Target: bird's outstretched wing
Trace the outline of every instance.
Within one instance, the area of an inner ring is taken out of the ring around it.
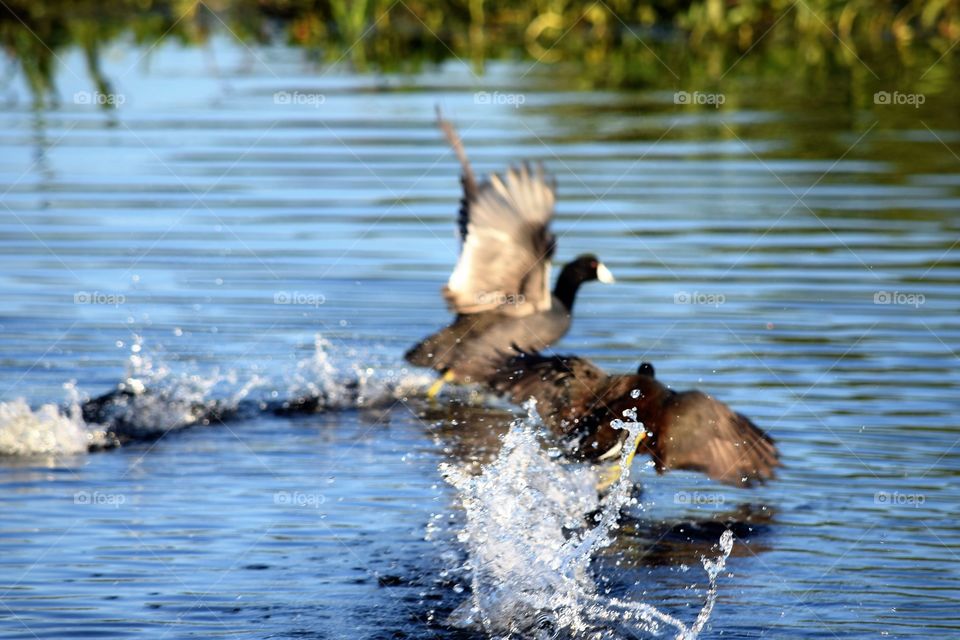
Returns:
[[[773,440],[744,416],[731,410],[728,406],[701,392],[689,391],[675,394],[665,403],[663,424],[657,436],[655,460],[658,471],[677,469],[700,471],[715,480],[737,486],[747,486],[773,478],[775,467],[779,466],[779,456]]]
[[[675,392],[656,379],[652,365],[644,363],[637,374],[609,376],[587,360],[572,356],[548,356],[532,353],[520,353],[506,359],[490,382],[491,387],[518,403],[535,396],[541,418],[556,432],[570,436],[576,455],[589,459],[602,457],[624,439],[625,432],[612,428],[611,422],[634,413],[648,434],[640,443],[640,450],[650,454],[658,471],[687,470],[703,472],[715,480],[737,486],[747,486],[773,478],[780,459],[774,441],[746,417],[731,410],[727,405],[700,391]]]
[[[549,309],[551,304],[550,269],[555,240],[549,229],[555,206],[555,185],[553,179],[545,174],[541,165],[532,166],[525,164],[509,168],[504,175],[492,174],[487,179],[477,183],[459,137],[450,123],[439,117],[440,126],[461,162],[464,193],[460,212],[459,225],[462,245],[460,258],[443,292],[448,303],[456,313],[468,314],[497,309],[506,314],[520,316]]]

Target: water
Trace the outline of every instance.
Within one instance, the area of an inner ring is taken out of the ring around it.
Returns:
[[[596,492],[599,476],[594,469],[566,464],[547,453],[537,434],[545,429],[537,416],[535,402],[530,400],[527,418],[513,422],[496,461],[486,467],[475,478],[448,463],[440,466],[446,480],[458,490],[467,520],[459,539],[468,550],[467,570],[471,581],[471,596],[450,617],[450,622],[460,628],[478,628],[495,637],[555,637],[559,634],[596,638],[669,632],[680,640],[694,640],[709,619],[717,597],[717,580],[733,547],[733,531],[725,531],[720,540],[721,556],[716,560],[703,560],[710,582],[707,599],[695,622],[689,626],[645,603],[628,602],[600,594],[589,567],[597,552],[609,545],[622,511],[635,504],[627,457],[643,437],[641,423],[629,423],[627,441],[634,446],[624,448],[619,460],[620,477],[601,501]]]
[[[492,63],[481,80],[456,60],[409,75],[361,74],[312,66],[301,51],[277,46],[250,50],[218,36],[206,51],[165,42],[149,53],[120,43],[104,52],[103,68],[127,102],[113,113],[70,102],[69,96],[92,89],[79,52],[65,49],[57,79],[62,106],[35,112],[18,76],[5,89],[0,128],[0,280],[3,425],[34,419],[18,397],[63,433],[64,454],[80,451],[76,421],[39,408],[101,393],[130,377],[133,346],[183,394],[229,402],[289,398],[296,391],[362,377],[374,400],[357,409],[290,418],[260,412],[96,454],[17,456],[0,461],[0,634],[4,637],[475,637],[449,620],[471,593],[461,498],[438,471],[442,463],[476,467],[496,459],[512,415],[502,407],[431,407],[394,387],[421,388],[429,379],[401,364],[403,350],[448,319],[438,292],[455,260],[456,163],[431,120],[437,102],[458,125],[476,166],[486,172],[523,157],[543,160],[559,177],[559,259],[595,251],[617,276],[618,285],[585,287],[573,328],[558,349],[588,356],[610,370],[631,370],[644,358],[675,388],[706,388],[773,434],[786,463],[777,482],[750,492],[721,488],[692,473],[659,477],[639,461],[632,472],[644,491],[590,564],[588,579],[605,602],[645,603],[691,626],[710,594],[701,558],[716,559],[723,531],[735,534],[712,615],[700,637],[851,638],[951,636],[960,628],[960,534],[956,522],[960,449],[957,445],[958,266],[957,89],[933,86],[924,110],[882,109],[852,93],[845,74],[826,74],[815,87],[750,75],[745,62],[729,76],[729,99],[722,110],[679,109],[671,86],[583,91],[548,67]],[[474,100],[479,88],[524,93],[522,107]],[[323,105],[275,103],[277,91],[324,94]]]

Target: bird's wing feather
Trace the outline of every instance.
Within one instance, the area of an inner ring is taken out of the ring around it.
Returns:
[[[548,228],[555,204],[554,186],[539,166],[535,170],[526,165],[509,169],[503,178],[495,174],[478,186],[474,198],[465,200],[466,223],[460,258],[444,290],[444,295],[453,310],[459,313],[476,313],[498,308],[511,315],[525,315],[550,308],[549,276],[554,239]]]
[[[516,403],[522,403],[532,397],[537,401],[538,414],[554,432],[565,433],[573,428],[571,422],[585,411],[583,406],[593,399],[593,388],[599,386],[607,376],[603,371],[585,359],[571,356],[545,356],[538,353],[520,353],[508,359],[488,383],[493,389],[509,397]]]
[[[550,309],[552,298],[549,285],[551,262],[555,240],[549,229],[555,206],[555,183],[539,164],[532,168],[527,164],[509,168],[503,177],[494,174],[478,185],[457,131],[438,113],[438,123],[461,162],[463,193],[458,223],[462,245],[460,258],[442,293],[453,311],[468,314],[497,309],[510,315],[521,316]]]
[[[778,454],[773,440],[744,416],[734,412],[724,404],[696,390],[676,394],[666,403],[662,429],[658,435],[655,458],[658,470],[679,469],[702,471],[713,479],[732,485],[747,486],[757,481],[762,482],[773,477],[775,467],[779,465]]]

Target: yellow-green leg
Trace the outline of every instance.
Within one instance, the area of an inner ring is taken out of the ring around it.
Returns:
[[[621,465],[619,461],[610,465],[602,472],[597,485],[597,491],[602,492],[607,490],[620,478],[621,470]],[[629,469],[635,457],[638,447],[634,447],[627,455],[624,461],[625,467]],[[639,446],[639,439],[636,444]]]
[[[442,377],[434,382],[427,391],[427,397],[432,400],[439,394],[446,382],[453,382],[455,378],[453,372],[447,371]]]

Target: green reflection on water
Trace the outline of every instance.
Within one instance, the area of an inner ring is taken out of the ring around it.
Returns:
[[[522,60],[541,65],[563,65],[562,82],[572,88],[663,86],[712,90],[734,73],[777,76],[797,82],[839,72],[869,83],[882,79],[910,77],[900,89],[936,93],[950,82],[952,47],[960,38],[960,0],[924,1],[747,0],[729,4],[720,0],[634,2],[630,0],[542,0],[530,4],[465,0],[433,2],[417,0],[225,0],[206,2],[191,0],[17,0],[0,6],[0,41],[17,59],[39,107],[53,94],[58,52],[72,45],[82,49],[93,85],[105,95],[112,87],[98,66],[102,46],[125,38],[146,49],[165,38],[201,45],[216,31],[229,31],[235,38],[250,44],[281,43],[305,48],[319,61],[349,63],[357,69],[417,70],[427,63],[454,58],[468,61],[479,74],[487,60]]]

